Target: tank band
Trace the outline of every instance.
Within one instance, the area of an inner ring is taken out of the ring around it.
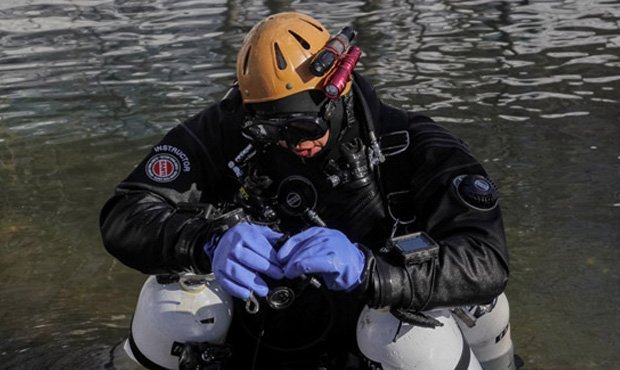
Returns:
[[[469,367],[471,360],[471,350],[469,345],[467,341],[462,332],[461,333],[462,340],[463,346],[461,356],[455,368],[455,370],[467,370]]]
[[[132,333],[130,332],[128,340],[133,355],[138,362],[143,366],[149,369],[158,370],[167,370],[166,368],[159,365],[155,363],[149,359],[140,351],[135,342]]]

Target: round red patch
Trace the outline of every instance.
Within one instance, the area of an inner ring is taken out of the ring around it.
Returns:
[[[180,172],[180,162],[175,156],[166,153],[162,153],[154,156],[148,161],[145,167],[146,173],[149,178],[155,182],[164,183],[171,182],[179,176]]]

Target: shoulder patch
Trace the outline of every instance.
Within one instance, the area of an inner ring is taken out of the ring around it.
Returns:
[[[181,171],[181,163],[174,155],[167,153],[160,153],[151,157],[147,162],[145,168],[146,175],[152,180],[159,183],[168,183],[176,179],[179,175]]]
[[[146,162],[145,169],[146,175],[153,181],[160,183],[168,183],[174,181],[183,172],[189,173],[191,170],[191,166],[189,158],[183,150],[171,145],[158,145],[153,148],[155,154]]]

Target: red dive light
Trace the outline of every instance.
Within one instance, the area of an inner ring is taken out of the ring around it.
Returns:
[[[333,73],[329,78],[324,88],[325,93],[329,98],[334,99],[338,98],[344,89],[361,55],[361,49],[356,46],[351,46],[347,52],[341,60]]]

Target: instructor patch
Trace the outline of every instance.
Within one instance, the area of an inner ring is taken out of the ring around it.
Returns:
[[[153,181],[161,183],[167,183],[176,179],[179,175],[181,171],[181,162],[174,155],[167,153],[159,153],[149,159],[145,167],[146,174]]]

